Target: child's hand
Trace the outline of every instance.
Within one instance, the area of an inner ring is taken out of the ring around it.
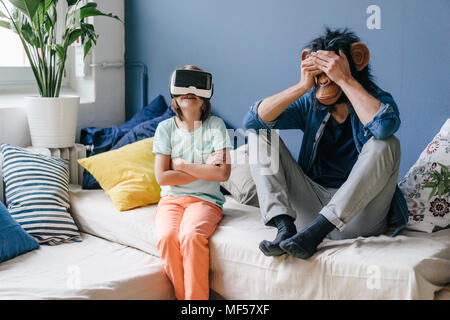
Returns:
[[[177,170],[182,171],[182,166],[187,162],[184,159],[180,158],[175,158],[171,160],[171,165],[173,170]]]
[[[212,165],[219,165],[225,162],[225,154],[222,150],[218,150],[212,153],[211,153],[207,159],[205,164]]]

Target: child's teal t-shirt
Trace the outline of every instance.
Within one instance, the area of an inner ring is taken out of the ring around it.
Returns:
[[[225,124],[221,118],[214,116],[210,116],[196,127],[193,132],[187,132],[178,128],[175,122],[175,116],[159,123],[154,136],[153,147],[153,153],[158,153],[170,155],[172,159],[177,158],[181,158],[191,163],[199,163],[204,164],[211,153],[225,148],[232,149],[230,139]],[[220,183],[217,181],[211,181],[198,179],[189,183],[181,185],[161,186],[161,197],[168,194],[175,196],[185,196],[187,195],[197,197],[217,205],[222,208],[225,201],[225,197],[220,190]]]

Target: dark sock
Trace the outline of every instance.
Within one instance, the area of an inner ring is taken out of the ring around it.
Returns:
[[[317,247],[323,240],[335,227],[332,223],[327,220],[323,215],[320,215],[302,231],[298,233],[294,236],[280,243],[280,248],[287,253],[295,257],[302,259],[307,259],[313,255],[317,251]]]
[[[262,241],[259,246],[260,250],[267,256],[277,256],[281,255],[285,253],[279,246],[282,241],[291,237],[296,234],[296,229],[293,218],[287,215],[280,215],[271,219],[269,225],[275,226],[278,230],[276,238],[271,242],[266,240]]]

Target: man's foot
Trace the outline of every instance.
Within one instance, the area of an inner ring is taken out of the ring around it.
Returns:
[[[276,238],[272,241],[263,240],[260,244],[259,247],[263,254],[267,256],[279,256],[285,253],[279,246],[282,241],[288,239],[296,234],[296,229],[293,218],[287,215],[282,215],[274,217],[271,221],[271,224],[273,224],[277,227],[278,231]]]
[[[292,256],[302,259],[307,259],[313,255],[317,252],[317,247],[323,240],[335,227],[332,223],[327,220],[324,216],[320,215],[302,231],[298,233],[294,236],[281,242],[279,245],[280,249]]]

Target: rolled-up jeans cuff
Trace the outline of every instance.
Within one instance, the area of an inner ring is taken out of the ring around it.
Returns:
[[[345,223],[334,213],[326,207],[323,207],[320,213],[322,215],[336,227],[339,231],[343,231],[343,230],[345,227]]]

